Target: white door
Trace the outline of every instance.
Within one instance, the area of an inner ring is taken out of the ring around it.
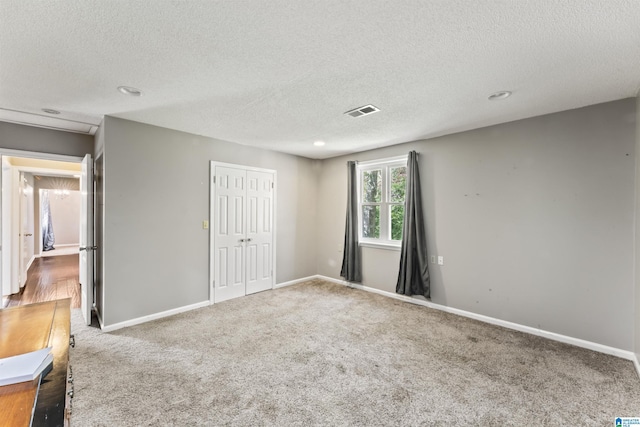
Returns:
[[[81,203],[79,241],[80,239],[79,271],[81,290],[81,309],[83,317],[87,325],[91,325],[91,312],[93,304],[93,288],[94,284],[93,280],[94,252],[95,248],[93,245],[93,168],[91,155],[87,154],[82,161],[82,171],[80,179]]]
[[[3,247],[5,243],[4,236],[3,224],[4,218],[4,211],[3,213],[4,206],[3,199],[4,195],[0,194],[0,302],[2,301],[2,297],[10,294],[10,288],[9,283],[5,281],[3,268],[3,264],[5,264],[4,253]],[[2,170],[0,170],[0,193],[3,193],[3,176],[4,174]],[[2,155],[0,155],[0,168],[5,169],[1,166],[3,166],[3,162]]]
[[[23,287],[26,283],[28,269],[34,253],[34,216],[33,193],[33,187],[27,183],[23,173],[20,173],[20,191],[19,195],[20,199],[20,260],[19,281],[20,287]]]
[[[244,250],[245,246],[245,208],[246,186],[246,172],[243,170],[217,166],[215,170],[215,191],[214,237],[215,241],[214,252],[214,267],[215,303],[245,295],[246,291],[244,274],[245,270]]]
[[[274,182],[272,173],[261,172],[250,170],[247,173],[247,200],[246,269],[246,294],[249,294],[271,289],[273,285],[272,270],[273,243],[272,220]]]
[[[2,219],[1,223],[2,233],[2,270],[3,296],[14,294],[20,291],[19,274],[19,255],[19,241],[20,233],[18,185],[18,173],[16,169],[12,167],[6,158],[1,158],[2,174]]]
[[[214,302],[218,302],[273,288],[274,280],[273,272],[274,252],[273,214],[274,196],[274,173],[218,165],[213,167],[212,221],[213,233],[212,261]]]

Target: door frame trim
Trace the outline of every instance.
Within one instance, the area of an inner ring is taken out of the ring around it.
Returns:
[[[277,191],[278,187],[277,180],[277,170],[273,169],[262,168],[216,161],[210,161],[209,194],[209,291],[209,304],[213,305],[215,300],[214,273],[215,262],[214,258],[215,240],[213,230],[214,230],[215,194],[215,185],[213,181],[215,176],[216,166],[238,169],[246,171],[253,171],[269,173],[273,173],[273,206],[272,227],[273,233],[272,280],[272,284],[271,289],[273,289],[276,283],[277,249]]]
[[[84,157],[77,156],[57,154],[52,153],[38,152],[23,150],[8,149],[4,148],[0,148],[0,155],[4,156],[17,157],[24,157],[43,160],[60,161],[70,162],[75,163],[80,163]]]
[[[33,151],[4,148],[0,147],[0,159],[2,156],[15,157],[22,157],[43,160],[60,161],[76,163],[80,163],[83,157],[77,156]],[[0,253],[0,263],[2,263],[2,276],[0,276],[0,294],[2,294],[4,283],[4,270],[6,267],[4,264],[5,257],[4,250]],[[11,229],[13,230],[15,226],[12,218],[6,219],[2,217],[2,202],[0,199],[0,240],[2,237],[2,223],[7,220],[11,221]],[[33,168],[22,166],[18,166],[14,168],[16,171],[33,172]],[[10,264],[15,264],[13,260],[15,254],[11,253]],[[66,171],[61,173],[61,175],[66,174]],[[11,245],[11,251],[13,251],[13,245]],[[13,273],[10,274],[13,278]],[[19,270],[19,265],[17,267]]]

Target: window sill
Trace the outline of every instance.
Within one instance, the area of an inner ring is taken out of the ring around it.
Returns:
[[[399,251],[401,250],[401,245],[399,244],[390,243],[384,242],[380,242],[360,241],[358,246],[364,247],[368,247],[380,249]]]

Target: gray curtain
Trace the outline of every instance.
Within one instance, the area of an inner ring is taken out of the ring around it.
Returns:
[[[49,251],[54,249],[55,237],[53,229],[51,213],[50,207],[49,192],[48,190],[42,192],[42,198],[41,202],[43,215],[41,229],[42,227],[42,236],[43,242],[42,251]]]
[[[417,156],[416,151],[411,151],[408,156],[407,171],[407,184],[405,198],[405,206],[399,275],[395,293],[406,295],[422,295],[430,299],[430,281],[428,265],[427,245],[423,214]]]
[[[361,282],[361,264],[360,251],[358,239],[358,222],[357,173],[356,162],[350,160],[347,164],[348,170],[348,183],[347,206],[343,257],[343,261],[340,275],[350,282]]]

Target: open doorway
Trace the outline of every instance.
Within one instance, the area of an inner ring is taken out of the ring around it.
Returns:
[[[45,257],[78,254],[79,244],[80,210],[81,197],[79,189],[79,177],[45,176],[35,175],[36,184],[38,188],[39,212],[39,226],[36,231],[40,250],[40,256]]]
[[[79,179],[82,165],[78,162],[56,161],[10,155],[2,155],[2,258],[2,287],[3,307],[67,298],[72,298],[72,308],[80,308],[79,262],[80,196]]]

